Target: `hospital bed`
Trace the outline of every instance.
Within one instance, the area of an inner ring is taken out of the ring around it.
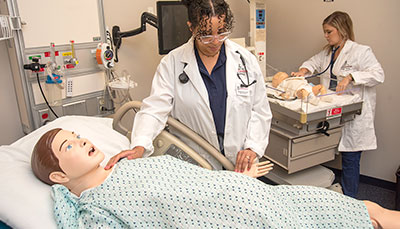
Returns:
[[[37,179],[32,173],[30,164],[31,152],[38,139],[46,132],[54,128],[61,128],[77,132],[83,137],[87,138],[95,145],[105,153],[105,159],[103,165],[114,155],[122,151],[130,148],[129,138],[125,137],[131,133],[120,124],[122,117],[130,110],[140,107],[140,102],[130,102],[120,108],[116,114],[114,119],[108,118],[81,116],[65,116],[57,119],[23,137],[10,145],[0,145],[0,228],[2,222],[14,228],[56,228],[53,215],[51,193],[50,187]],[[194,151],[174,136],[167,131],[163,131],[154,141],[155,155],[168,154],[211,170],[211,165]],[[188,128],[170,117],[167,127],[181,130],[186,135],[213,155],[229,170],[233,170],[233,165],[214,148]]]

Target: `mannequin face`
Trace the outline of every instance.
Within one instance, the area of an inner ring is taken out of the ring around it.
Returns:
[[[324,36],[326,40],[327,40],[329,45],[332,46],[336,47],[341,44],[342,40],[342,37],[339,32],[336,28],[328,24],[324,24],[323,27]]]
[[[224,21],[225,17],[223,16],[221,17],[215,16],[210,19],[212,20],[207,20],[207,22],[205,28],[201,28],[197,27],[192,32],[193,34],[196,38],[195,43],[196,41],[196,47],[198,48],[199,52],[207,56],[214,56],[218,54],[220,50],[223,43],[217,39],[218,35],[227,32],[224,27],[225,23]],[[211,35],[215,36],[214,39],[211,43],[205,44],[199,40],[199,36],[204,36],[207,35]],[[200,30],[205,30],[203,31],[198,31]],[[199,34],[201,35],[196,35]]]
[[[52,149],[55,155],[58,159],[60,168],[62,169],[69,180],[80,177],[99,167],[100,163],[104,160],[104,154],[93,145],[89,140],[82,138],[78,135],[76,133],[64,130],[62,130],[57,133],[52,143]]]

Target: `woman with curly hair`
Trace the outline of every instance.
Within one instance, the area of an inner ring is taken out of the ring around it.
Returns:
[[[235,171],[242,172],[246,166],[250,169],[252,163],[263,155],[268,143],[271,120],[272,116],[268,102],[262,73],[255,57],[249,51],[228,39],[233,27],[234,18],[228,4],[223,0],[183,0],[182,3],[188,8],[188,26],[192,36],[188,42],[172,51],[161,60],[154,77],[152,85],[151,95],[144,100],[140,111],[135,118],[131,138],[132,150],[123,151],[110,160],[106,169],[110,169],[116,162],[122,158],[132,159],[150,155],[153,149],[152,142],[165,126],[169,114],[196,132],[224,154],[230,162],[235,165]],[[220,162],[200,148],[189,142],[184,136],[180,136],[182,140],[186,142],[199,153],[216,169],[222,169]]]

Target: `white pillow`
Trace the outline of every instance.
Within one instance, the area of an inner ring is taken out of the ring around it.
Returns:
[[[38,139],[46,132],[54,128],[61,128],[79,133],[82,137],[87,138],[106,155],[103,165],[105,165],[110,157],[130,147],[129,140],[125,137],[112,129],[112,119],[108,118],[81,116],[65,116],[55,120],[25,136],[12,144],[7,146],[0,146],[0,220],[13,228],[29,228],[31,229],[56,228],[53,213],[53,203],[51,197],[51,188],[37,179],[33,174],[30,165],[31,152]]]

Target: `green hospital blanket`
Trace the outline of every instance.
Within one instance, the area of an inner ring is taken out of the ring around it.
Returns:
[[[131,160],[124,159],[117,164],[112,173],[101,186],[84,191],[79,198],[62,185],[53,185],[54,211],[56,221],[59,228],[372,228],[367,210],[363,202],[326,189],[306,186],[272,186],[238,173],[227,171],[210,171],[169,156],[160,156]]]

